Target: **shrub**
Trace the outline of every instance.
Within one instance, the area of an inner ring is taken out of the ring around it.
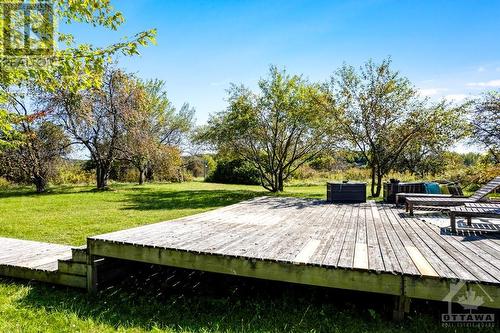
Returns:
[[[56,175],[51,179],[51,182],[56,185],[67,184],[93,184],[95,181],[95,175],[93,171],[84,169],[82,164],[68,161],[61,164]]]
[[[153,163],[154,179],[156,181],[176,182],[180,182],[184,181],[182,164],[183,164],[182,158],[179,149],[175,147],[163,146],[157,153]]]
[[[6,179],[2,177],[0,177],[0,189],[7,189],[11,187],[12,186],[10,182]]]
[[[234,159],[232,160],[224,160],[218,161],[217,165],[214,171],[207,177],[206,181],[211,182],[231,184],[235,184],[256,185],[260,184],[260,174],[258,170],[252,165],[248,162],[238,159]]]
[[[447,179],[448,178],[453,181],[461,183],[463,187],[466,187],[468,191],[473,191],[477,190],[480,186],[488,182],[495,177],[500,175],[500,165],[496,164],[485,164],[481,163],[470,167],[453,170],[449,171]]]

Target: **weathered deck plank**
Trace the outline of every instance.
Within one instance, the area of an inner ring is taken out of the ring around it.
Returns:
[[[6,238],[0,237],[0,266],[6,266],[19,267],[43,270],[44,271],[57,271],[57,261],[60,259],[67,259],[71,257],[71,246],[52,244],[32,241]]]

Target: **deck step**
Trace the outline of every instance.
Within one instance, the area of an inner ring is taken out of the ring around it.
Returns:
[[[80,247],[75,247],[71,249],[72,253],[72,260],[73,262],[84,263],[86,264],[87,262],[87,257],[88,255],[87,248],[86,246],[82,246]]]
[[[70,274],[63,273],[59,271],[52,271],[40,270],[31,268],[15,266],[0,266],[0,275],[8,277],[30,280],[38,281],[48,283],[62,285],[72,287],[85,289],[87,286],[87,280],[85,276]]]
[[[85,276],[86,278],[87,272],[87,264],[85,263],[75,262],[71,260],[59,260],[58,263],[58,271],[65,274],[71,274],[81,276]]]

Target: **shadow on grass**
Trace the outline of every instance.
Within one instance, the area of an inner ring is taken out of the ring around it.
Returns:
[[[26,186],[13,187],[5,189],[0,189],[0,198],[23,197],[40,197],[53,195],[68,194],[93,193],[100,193],[91,186],[84,186],[62,185],[60,186],[55,186],[50,188],[45,192],[41,193],[37,193],[34,187]]]
[[[242,190],[191,190],[169,191],[155,190],[147,189],[141,190],[140,188],[126,194],[126,205],[125,209],[140,210],[155,210],[164,209],[168,210],[183,209],[204,209],[221,207],[233,204],[267,194],[266,192],[262,192]]]
[[[16,306],[36,310],[46,310],[50,313],[61,313],[97,325],[106,325],[115,329],[149,330],[157,328],[175,332],[354,332],[362,331],[379,332],[409,332],[430,331],[442,329],[436,319],[428,315],[418,315],[403,325],[389,321],[391,297],[387,296],[297,285],[155,266],[136,267],[134,275],[128,277],[93,296],[73,290],[34,284],[27,295],[17,301]]]

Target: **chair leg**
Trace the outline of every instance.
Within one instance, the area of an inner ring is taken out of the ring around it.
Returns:
[[[410,216],[414,216],[414,210],[413,203],[409,203],[409,214]]]
[[[450,219],[451,229],[452,233],[456,233],[456,217],[454,212],[450,212],[449,215],[450,213]]]
[[[468,226],[472,226],[472,222],[471,219],[473,219],[469,216],[468,218],[467,216],[467,224]]]

